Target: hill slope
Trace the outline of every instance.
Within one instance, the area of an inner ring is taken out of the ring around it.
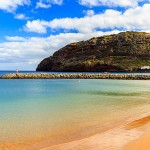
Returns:
[[[134,71],[138,70],[143,66],[150,66],[150,33],[138,32],[124,32],[114,35],[104,36],[90,39],[90,40],[78,42],[76,43],[72,43],[62,48],[54,53],[53,56],[48,57],[41,61],[36,70],[39,71],[94,71]]]

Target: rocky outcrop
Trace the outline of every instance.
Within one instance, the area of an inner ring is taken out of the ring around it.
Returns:
[[[135,71],[139,70],[143,66],[150,66],[150,35],[149,33],[139,32],[123,32],[118,34],[93,38],[87,41],[83,41],[75,43],[72,43],[62,48],[54,53],[53,56],[48,57],[41,61],[36,70],[39,71],[75,71],[79,72],[86,71],[90,72],[105,71]]]
[[[38,74],[7,74],[0,77],[0,79],[109,79],[126,80],[150,80],[150,75],[146,75],[130,74],[100,74],[78,73],[74,74],[76,73],[70,74],[72,73],[58,74],[53,74],[42,73]]]

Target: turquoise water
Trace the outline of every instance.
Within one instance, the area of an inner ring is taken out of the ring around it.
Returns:
[[[131,118],[142,113],[147,113],[150,108],[150,81],[142,81],[108,80],[0,80],[0,145],[6,145],[6,143],[11,143],[15,144],[22,143],[26,146],[31,147],[34,149],[38,147],[47,146],[82,138],[95,134],[124,123]],[[34,144],[41,143],[38,145]]]

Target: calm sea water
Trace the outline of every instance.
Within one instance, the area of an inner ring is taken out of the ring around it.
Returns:
[[[147,113],[150,108],[150,81],[136,81],[114,80],[58,80],[0,80],[0,146],[12,144],[17,145],[23,145],[34,149],[56,144],[82,138],[108,129],[124,123],[136,115],[140,115],[143,113]]]
[[[68,73],[78,73],[76,72],[43,72],[37,71],[39,72],[33,71],[20,71],[19,69],[19,73],[31,73],[35,74],[40,73],[46,73],[53,74],[57,74],[62,73],[60,74],[65,73],[63,74]],[[134,73],[120,72],[122,73],[117,72],[113,72],[110,74],[117,74],[115,73],[120,74],[150,74],[150,72],[141,73],[137,72],[139,73]],[[0,76],[11,73],[16,73],[16,71],[14,70],[12,71],[0,71]],[[90,73],[88,74],[94,73],[98,73],[102,74],[105,72],[77,72],[80,73],[87,73],[85,74]]]

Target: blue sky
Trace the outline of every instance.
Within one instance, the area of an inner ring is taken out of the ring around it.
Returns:
[[[35,70],[37,65],[42,59],[51,55],[57,50],[66,45],[70,43],[88,39],[94,37],[111,34],[117,33],[128,30],[150,32],[150,0],[12,0],[0,0],[0,66],[0,70],[15,70],[17,67],[20,70]]]

